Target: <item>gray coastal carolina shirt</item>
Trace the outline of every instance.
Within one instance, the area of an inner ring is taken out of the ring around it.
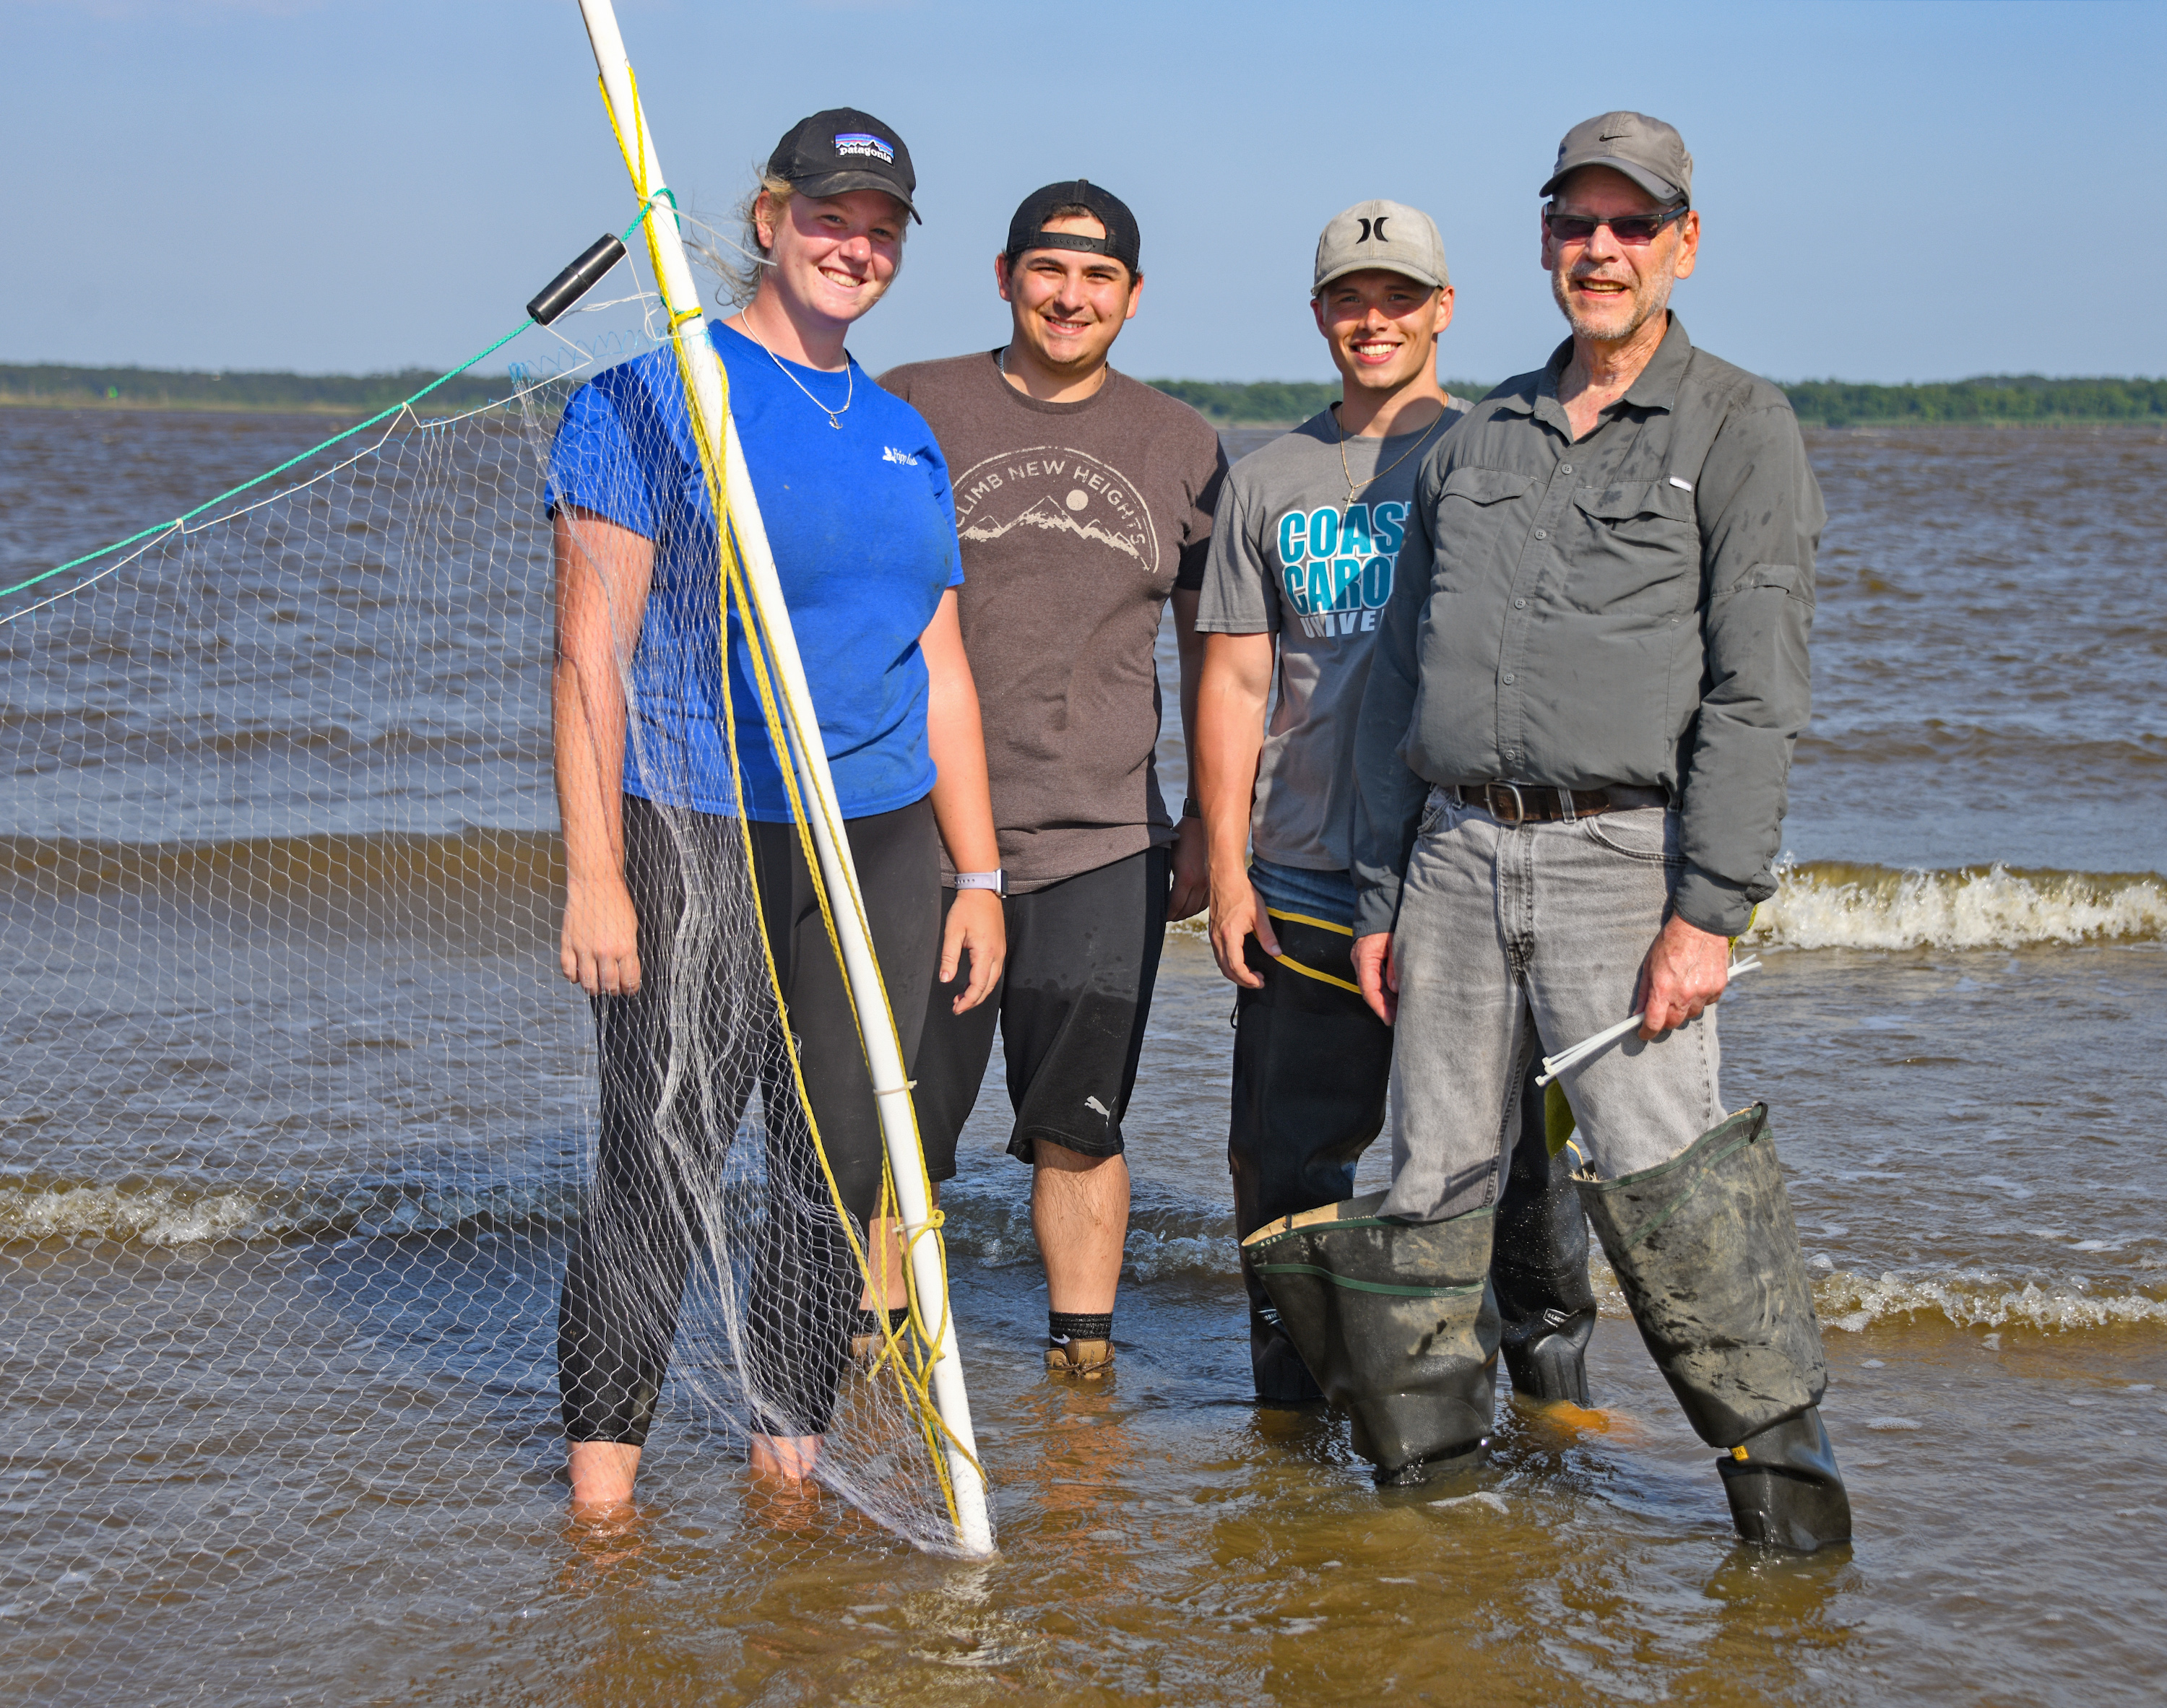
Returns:
[[[1337,420],[1330,408],[1234,464],[1220,500],[1199,600],[1199,632],[1277,637],[1277,695],[1259,759],[1252,819],[1252,846],[1258,859],[1294,868],[1343,873],[1352,864],[1356,722],[1380,621],[1393,589],[1394,567],[1423,457],[1469,407],[1454,399],[1444,415],[1421,432],[1347,440],[1343,465]]]
[[[1613,785],[1664,788],[1681,811],[1683,868],[1672,906],[1701,928],[1735,936],[1773,887],[1791,754],[1809,711],[1809,637],[1814,605],[1814,556],[1825,513],[1788,400],[1770,383],[1694,348],[1675,314],[1655,357],[1586,439],[1575,442],[1556,392],[1570,341],[1541,368],[1498,387],[1425,458],[1359,715],[1354,870],[1359,894],[1358,933],[1391,930],[1417,817],[1430,785],[1513,780],[1587,790]]]

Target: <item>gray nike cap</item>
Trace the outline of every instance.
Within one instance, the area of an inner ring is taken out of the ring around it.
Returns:
[[[1335,279],[1354,272],[1373,268],[1393,271],[1436,289],[1448,287],[1449,281],[1442,239],[1433,221],[1422,211],[1391,200],[1375,199],[1359,202],[1335,216],[1324,228],[1316,251],[1312,298]]]
[[[1584,166],[1603,166],[1623,174],[1661,203],[1690,202],[1693,161],[1678,131],[1666,122],[1634,111],[1614,111],[1586,120],[1570,130],[1560,144],[1554,169],[1538,193],[1552,196],[1566,177]]]

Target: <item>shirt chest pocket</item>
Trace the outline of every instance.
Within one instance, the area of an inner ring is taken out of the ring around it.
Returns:
[[[1510,559],[1528,526],[1527,511],[1513,500],[1523,500],[1539,484],[1531,477],[1500,470],[1462,467],[1449,471],[1438,493],[1433,528],[1440,585],[1449,585],[1455,579],[1479,579],[1487,566]],[[1454,565],[1466,565],[1468,575],[1454,578]]]
[[[1576,489],[1565,522],[1572,535],[1565,549],[1565,599],[1569,605],[1585,611],[1680,615],[1695,609],[1700,591],[1700,542],[1692,494],[1665,480]]]

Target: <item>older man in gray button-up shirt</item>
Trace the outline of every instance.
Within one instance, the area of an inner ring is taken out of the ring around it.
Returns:
[[[1290,1295],[1332,1275],[1331,1316],[1369,1361],[1343,1395],[1372,1441],[1406,1434],[1406,1395],[1454,1390],[1453,1360],[1467,1364],[1457,1425],[1433,1408],[1428,1457],[1488,1417],[1478,1365],[1496,1331],[1473,1306],[1448,1306],[1498,1195],[1528,1064],[1645,1009],[1640,1036],[1589,1056],[1562,1077],[1585,1161],[1579,1189],[1650,1346],[1702,1436],[1719,1447],[1735,1520],[1749,1538],[1809,1548],[1848,1536],[1848,1510],[1816,1409],[1824,1379],[1813,1309],[1762,1108],[1725,1119],[1714,1013],[1728,977],[1729,944],[1772,887],[1792,749],[1808,714],[1815,546],[1825,515],[1792,410],[1778,389],[1693,347],[1668,300],[1698,256],[1689,154],[1672,127],[1638,114],[1611,113],[1569,132],[1546,183],[1542,260],[1572,335],[1543,368],[1505,383],[1442,439],[1423,469],[1371,666],[1356,736],[1356,964],[1366,997],[1396,1029],[1393,1073],[1394,1182],[1380,1204],[1339,1208],[1346,1234],[1290,1229],[1303,1261],[1276,1263]],[[1427,1284],[1420,1322],[1350,1330],[1375,1291],[1401,1299]]]

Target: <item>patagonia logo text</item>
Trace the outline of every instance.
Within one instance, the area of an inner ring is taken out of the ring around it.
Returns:
[[[834,138],[834,145],[837,154],[866,156],[876,158],[884,163],[893,164],[894,156],[893,145],[886,140],[871,133],[840,133]]]

